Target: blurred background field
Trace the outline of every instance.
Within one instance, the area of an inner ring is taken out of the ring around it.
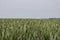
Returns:
[[[60,19],[54,19],[50,18],[52,19],[0,19],[0,40],[60,40]]]

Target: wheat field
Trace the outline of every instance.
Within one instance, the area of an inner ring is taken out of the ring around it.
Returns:
[[[60,40],[60,19],[0,19],[0,40]]]

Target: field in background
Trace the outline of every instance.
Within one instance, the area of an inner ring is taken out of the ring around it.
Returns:
[[[60,40],[60,19],[0,19],[0,40]]]

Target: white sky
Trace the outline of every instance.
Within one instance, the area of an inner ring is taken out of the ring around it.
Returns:
[[[32,18],[49,18],[47,17],[56,18],[54,17],[59,18],[60,18],[60,0],[0,0],[0,18],[16,18],[14,17],[19,18],[27,18],[25,17]]]

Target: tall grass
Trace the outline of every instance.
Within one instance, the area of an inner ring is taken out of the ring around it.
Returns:
[[[60,40],[60,19],[55,19],[57,20],[53,19],[0,19],[0,40]]]

